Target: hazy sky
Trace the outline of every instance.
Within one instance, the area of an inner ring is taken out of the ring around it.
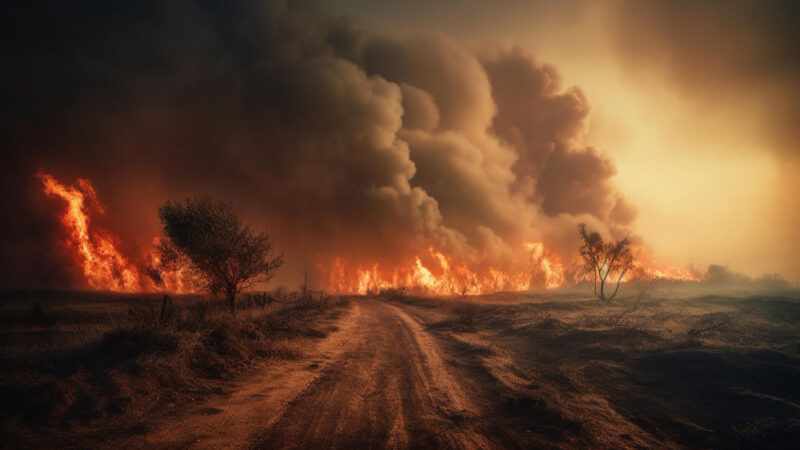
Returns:
[[[797,120],[800,116],[800,37],[797,32],[798,8],[794,2],[654,2],[400,1],[333,0],[332,9],[355,18],[358,23],[373,31],[394,34],[443,33],[474,48],[517,46],[532,52],[541,62],[554,65],[566,84],[574,84],[584,90],[593,109],[585,141],[611,156],[618,169],[617,184],[638,210],[636,228],[659,256],[680,264],[724,264],[753,275],[777,271],[792,279],[800,279],[800,238],[798,234],[800,201]]]
[[[45,196],[36,173],[44,170],[68,185],[88,177],[108,208],[92,222],[119,237],[120,250],[133,261],[143,262],[161,228],[155,211],[166,200],[206,194],[232,200],[254,225],[268,229],[287,258],[280,275],[291,284],[309,270],[319,279],[342,268],[347,274],[364,267],[414,269],[417,256],[428,266],[439,267],[432,247],[483,275],[497,270],[538,281],[529,243],[539,243],[576,269],[579,222],[613,239],[631,236],[637,249],[649,246],[660,264],[695,265],[701,272],[714,263],[755,276],[775,272],[800,281],[800,161],[800,42],[797,3],[725,1],[619,2],[263,0],[228,2],[146,0],[70,3],[53,0],[31,0],[0,5],[0,139],[1,216],[0,286],[81,287],[57,212],[63,205]]]

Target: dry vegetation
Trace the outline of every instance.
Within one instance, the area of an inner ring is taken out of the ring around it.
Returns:
[[[5,292],[0,305],[0,368],[0,395],[3,399],[0,413],[4,443],[16,442],[23,446],[52,440],[54,435],[76,436],[94,429],[114,430],[118,434],[143,432],[143,420],[153,413],[168,411],[187,402],[200,401],[210,395],[223,395],[229,390],[230,381],[254,365],[268,361],[300,357],[307,343],[336,329],[336,320],[347,303],[344,299],[326,297],[320,293],[303,296],[283,289],[267,294],[245,294],[239,299],[236,314],[232,314],[225,303],[200,296],[182,296],[165,300],[160,296],[130,296],[90,293],[56,293]]]
[[[586,296],[568,294],[501,294],[476,298],[439,299],[395,298],[446,344],[452,364],[479,397],[495,399],[489,407],[517,445],[553,446],[652,447],[751,447],[790,448],[800,441],[800,393],[796,380],[800,377],[800,297],[729,297],[709,296],[669,299],[644,286],[637,294],[623,297],[608,306]]]
[[[380,429],[363,417],[383,410],[390,417],[406,413],[408,444],[435,447],[440,433],[478,437],[500,448],[597,447],[609,448],[720,447],[792,448],[800,438],[800,297],[795,293],[766,296],[703,296],[673,297],[644,285],[632,296],[630,288],[610,305],[576,293],[506,294],[435,299],[410,296],[402,290],[384,291],[378,298],[353,299],[348,320],[339,320],[347,302],[318,293],[281,290],[242,297],[235,315],[226,304],[201,297],[177,297],[166,303],[159,297],[56,293],[37,298],[27,293],[6,293],[0,306],[2,425],[3,441],[25,446],[46,446],[56,442],[81,447],[98,445],[153,431],[152,424],[176,416],[190,404],[202,413],[210,397],[220,397],[219,406],[250,367],[301,357],[283,366],[305,367],[311,345],[340,325],[349,332],[334,334],[335,346],[343,349],[318,373],[309,370],[314,389],[300,390],[266,435],[289,439],[293,430],[329,430],[317,437],[326,443],[334,428],[356,442],[381,443]],[[470,410],[446,409],[408,410],[387,408],[396,399],[428,398],[432,391],[446,399],[469,398]],[[420,374],[435,369],[443,382],[427,386]],[[396,392],[383,386],[391,374],[405,390]],[[379,401],[369,407],[352,406],[350,398]],[[354,408],[342,414],[341,404]]]

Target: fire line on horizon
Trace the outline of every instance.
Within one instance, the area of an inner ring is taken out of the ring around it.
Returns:
[[[523,242],[530,256],[529,265],[521,270],[507,271],[491,266],[478,270],[472,269],[467,261],[461,261],[430,246],[428,257],[436,264],[424,264],[420,256],[416,256],[409,264],[383,268],[378,262],[366,268],[353,266],[343,257],[336,257],[331,265],[325,269],[327,284],[324,288],[334,293],[373,294],[383,290],[403,288],[430,295],[475,295],[503,291],[522,291],[538,288],[552,289],[581,281],[576,267],[578,263],[573,256],[565,259],[548,249],[540,242]],[[86,281],[92,289],[122,292],[163,291],[178,293],[199,292],[199,284],[180,269],[173,271],[161,271],[163,281],[160,286],[142,273],[159,262],[157,254],[151,249],[144,249],[146,256],[138,266],[116,248],[117,237],[92,223],[91,215],[107,213],[89,179],[79,178],[76,186],[65,185],[46,172],[40,171],[35,175],[41,180],[45,194],[62,199],[67,204],[60,219],[66,235],[63,244],[73,250],[74,260],[82,269]],[[645,258],[646,254],[641,248],[631,275],[626,278],[655,279],[698,280],[701,276],[694,271],[677,267],[662,267]]]

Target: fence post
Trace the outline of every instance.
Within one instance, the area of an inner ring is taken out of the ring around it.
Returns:
[[[165,295],[162,301],[162,303],[160,315],[160,321],[163,325],[166,319],[168,306],[169,307],[171,307],[171,300],[169,296]]]

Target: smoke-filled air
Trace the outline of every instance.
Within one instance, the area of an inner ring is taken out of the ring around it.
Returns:
[[[800,267],[800,6],[789,1],[289,0],[107,0],[103,1],[9,0],[0,5],[0,420],[0,443],[11,448],[800,448]]]
[[[584,91],[561,78],[559,70],[518,45],[475,50],[441,33],[429,32],[400,37],[364,31],[357,22],[325,12],[322,7],[268,2],[218,5],[148,2],[135,6],[106,5],[79,12],[68,22],[54,4],[44,16],[19,6],[18,40],[25,39],[25,52],[8,53],[5,74],[6,183],[4,259],[16,264],[6,264],[2,280],[9,286],[76,287],[127,291],[154,288],[142,274],[152,262],[153,241],[160,238],[156,209],[166,199],[211,194],[233,200],[250,221],[271,231],[288,262],[277,281],[296,285],[307,272],[321,287],[341,293],[364,293],[398,285],[438,293],[483,293],[557,287],[579,281],[576,225],[586,223],[609,239],[631,238],[638,257],[629,277],[700,279],[706,270],[687,261],[659,260],[636,227],[637,208],[615,182],[617,169],[606,149],[594,147],[586,135],[593,106]],[[179,283],[165,286],[171,291],[182,291]]]

